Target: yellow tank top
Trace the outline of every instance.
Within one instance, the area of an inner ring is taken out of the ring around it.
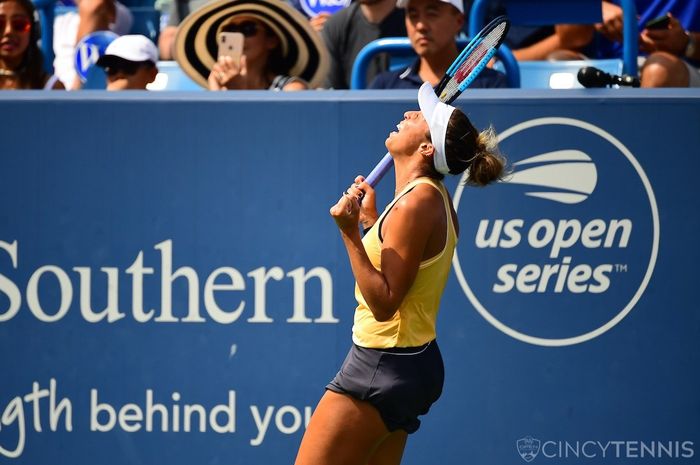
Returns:
[[[379,235],[383,219],[402,196],[419,184],[429,184],[441,193],[447,217],[447,235],[444,248],[439,254],[420,263],[415,280],[393,318],[385,322],[376,321],[356,283],[355,288],[355,296],[358,303],[354,316],[353,335],[353,342],[359,346],[369,348],[417,347],[435,339],[436,335],[435,327],[441,296],[448,278],[457,238],[450,207],[450,199],[444,186],[441,182],[424,177],[410,182],[386,208],[375,224],[363,239],[363,244],[371,262],[376,269],[381,270],[381,251],[382,243]]]

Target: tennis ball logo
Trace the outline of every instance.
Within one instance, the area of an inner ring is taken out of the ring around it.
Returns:
[[[460,239],[454,258],[454,267],[460,286],[475,309],[490,323],[508,335],[527,343],[546,346],[562,346],[580,343],[599,336],[619,323],[639,301],[653,273],[659,245],[659,217],[653,189],[642,167],[632,153],[615,137],[601,128],[580,120],[552,117],[526,121],[503,131],[499,136],[500,148],[514,167],[514,173],[503,182],[486,189],[464,189],[461,182],[453,197],[461,227]]]

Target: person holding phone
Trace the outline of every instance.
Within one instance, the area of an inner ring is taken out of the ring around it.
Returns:
[[[639,38],[640,51],[647,56],[643,61],[640,73],[641,87],[700,87],[700,0],[689,0],[681,2],[672,0],[635,0],[641,32]],[[594,28],[614,44],[601,48],[601,57],[605,58],[619,56],[623,33],[623,13],[618,1],[602,1],[603,21]]]
[[[318,33],[311,28],[307,19],[289,5],[278,0],[226,0],[210,3],[190,14],[181,25],[175,39],[175,57],[184,72],[201,85],[211,90],[302,90],[319,86],[322,82],[328,68],[327,52]],[[212,43],[217,44],[216,50],[210,48]]]
[[[301,78],[285,75],[281,64],[281,42],[278,36],[262,21],[252,16],[236,16],[222,27],[219,40],[219,53],[217,61],[212,67],[208,80],[209,90],[283,90],[287,91],[296,90],[305,90],[309,88],[308,83]],[[226,38],[228,38],[228,44],[234,45],[227,47]]]

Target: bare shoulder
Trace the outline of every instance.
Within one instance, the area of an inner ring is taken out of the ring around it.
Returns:
[[[394,206],[395,211],[401,211],[403,215],[407,215],[411,216],[414,214],[423,219],[429,219],[444,214],[442,194],[433,186],[426,184],[417,184],[408,194],[403,196]]]

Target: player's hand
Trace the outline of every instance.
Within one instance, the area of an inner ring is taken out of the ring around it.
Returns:
[[[330,213],[340,230],[346,233],[355,233],[359,234],[358,226],[359,220],[360,205],[357,197],[347,192],[345,192],[334,206],[331,206]]]
[[[360,202],[360,207],[359,220],[363,228],[366,229],[374,225],[378,217],[376,206],[376,198],[374,188],[366,182],[364,176],[360,176],[355,177],[354,184],[347,190],[350,194],[355,196]]]

